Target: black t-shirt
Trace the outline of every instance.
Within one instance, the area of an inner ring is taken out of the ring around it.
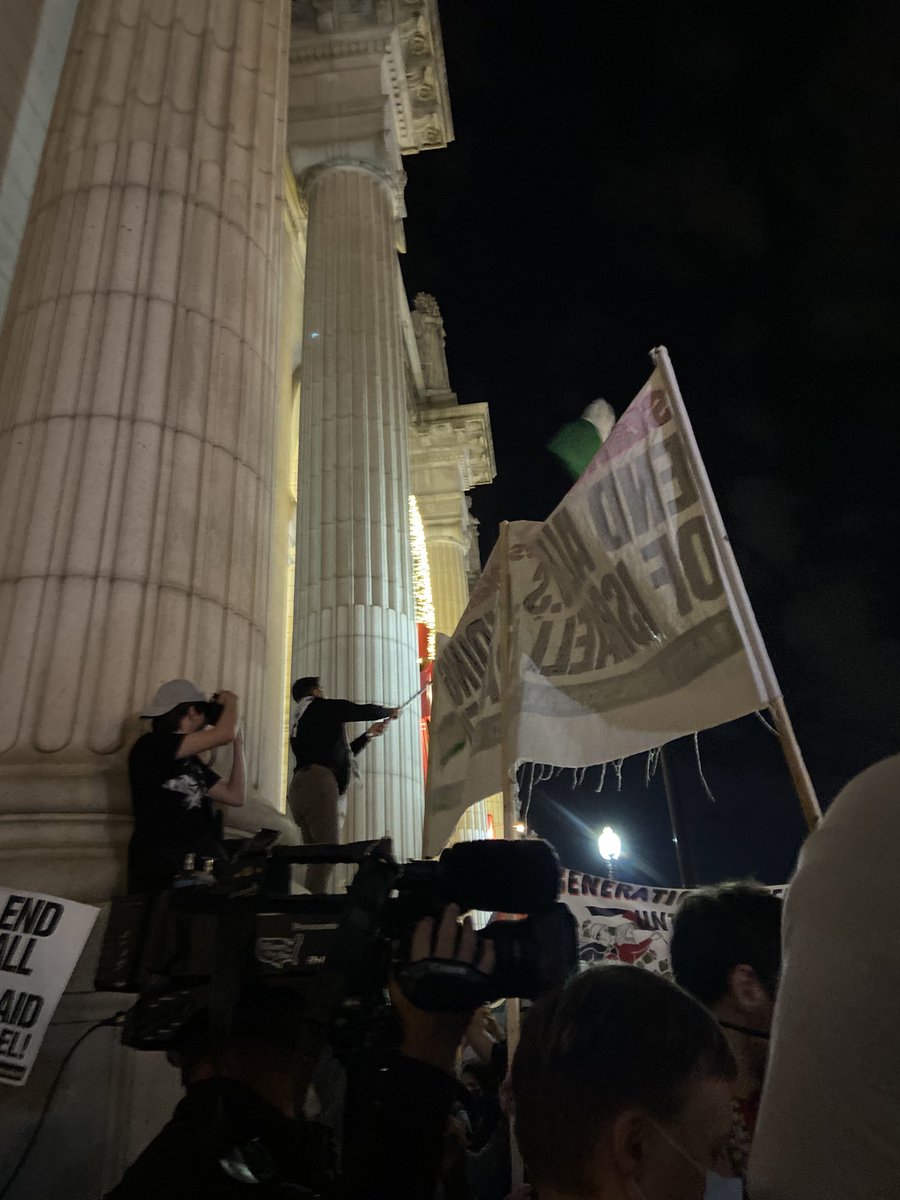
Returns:
[[[134,821],[134,830],[129,850],[130,890],[141,890],[145,887],[165,886],[182,864],[185,853],[194,852],[198,857],[222,855],[218,821],[208,792],[220,778],[196,756],[177,757],[185,735],[181,733],[151,732],[140,737],[131,750],[128,763]],[[144,880],[134,880],[135,868],[140,863],[157,865]]]

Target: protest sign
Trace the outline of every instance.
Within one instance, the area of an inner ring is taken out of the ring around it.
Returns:
[[[584,967],[599,962],[619,962],[643,967],[665,975],[671,975],[669,944],[678,907],[690,889],[673,889],[616,880],[563,868],[560,899],[568,905],[578,925],[579,957]],[[777,895],[784,895],[787,886],[773,886],[765,889]]]
[[[511,522],[506,543],[495,548],[453,636],[439,653],[436,665],[426,803],[425,852],[438,853],[467,806],[503,788],[504,772],[522,760],[579,768],[619,759],[764,708],[779,692],[743,592],[723,568],[724,536],[704,500],[692,439],[684,437],[685,414],[677,415],[658,369],[626,411],[588,467],[546,522]]]
[[[26,1082],[54,1012],[94,924],[99,909],[53,896],[0,888],[0,1082],[20,1086]]]

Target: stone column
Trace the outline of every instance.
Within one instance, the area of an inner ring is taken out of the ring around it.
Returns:
[[[122,845],[130,830],[121,760],[124,721],[166,677],[186,675],[209,689],[226,685],[240,694],[246,715],[251,785],[267,786],[255,749],[263,726],[279,723],[281,697],[267,696],[262,673],[265,646],[272,496],[275,340],[279,277],[289,15],[284,0],[83,0],[74,25],[0,346],[0,817],[3,822],[2,878],[75,895],[105,896],[120,878],[111,848]],[[76,847],[96,860],[90,873],[72,854]]]
[[[414,472],[420,487],[417,499],[422,513],[429,564],[435,613],[436,632],[452,635],[469,599],[469,587],[467,573],[467,558],[469,547],[468,515],[463,493],[430,495],[423,491],[427,485],[419,470]],[[451,838],[451,842],[480,839],[488,835],[487,808],[483,801],[471,806],[461,817]]]
[[[417,645],[408,516],[409,483],[408,424],[413,406],[403,347],[412,334],[397,254],[402,247],[402,156],[445,146],[453,137],[437,0],[355,0],[351,3],[292,0],[293,32],[290,59],[289,156],[308,205],[307,273],[300,392],[300,444],[293,674],[319,674],[330,695],[399,705],[418,689]],[[420,853],[423,809],[422,757],[416,711],[412,705],[359,760],[365,783],[351,785],[346,839],[392,834],[400,859]]]
[[[468,602],[469,592],[466,565],[468,546],[463,535],[464,531],[457,521],[450,524],[432,519],[426,520],[423,516],[435,614],[435,627],[437,632],[451,635]]]
[[[423,522],[430,569],[436,631],[451,636],[469,600],[468,561],[473,539],[473,524],[465,493],[470,487],[490,483],[495,473],[489,417],[485,404],[460,405],[455,394],[449,388],[443,321],[435,298],[420,292],[411,315],[421,364],[424,389],[417,406],[412,442],[412,480]],[[489,802],[483,801],[470,807],[459,821],[450,841],[472,840],[487,837]]]
[[[123,723],[168,676],[187,675],[205,687],[229,686],[239,693],[245,710],[251,787],[265,794],[279,763],[258,757],[261,732],[280,725],[283,692],[262,677],[267,641],[284,635],[266,626],[272,537],[276,340],[281,244],[289,10],[286,0],[80,0],[0,343],[0,875],[4,883],[98,902],[122,884],[123,849],[131,828],[123,761]],[[45,1127],[9,1197],[104,1194],[170,1111],[178,1078],[154,1057],[119,1050],[115,1031],[94,1033],[72,1058]],[[0,1179],[6,1178],[36,1120],[61,1057],[90,1023],[119,1009],[123,998],[90,992],[101,918],[27,1086],[0,1096]]]
[[[300,421],[294,675],[319,674],[328,694],[365,702],[401,704],[418,689],[415,618],[408,526],[409,468],[396,241],[399,190],[395,178],[369,164],[324,162],[300,178],[309,209]],[[423,780],[415,713],[409,708],[359,760],[365,781],[351,786],[345,839],[349,841],[392,834],[398,856],[405,858],[421,852]]]

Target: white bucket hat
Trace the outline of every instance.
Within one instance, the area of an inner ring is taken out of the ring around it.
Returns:
[[[198,704],[207,702],[207,696],[200,691],[194,683],[186,679],[173,679],[161,685],[150,704],[146,707],[140,715],[149,718],[162,716],[181,704],[189,703]]]

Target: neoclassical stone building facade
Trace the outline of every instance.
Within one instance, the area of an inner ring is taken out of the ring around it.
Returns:
[[[293,836],[284,810],[286,696],[292,673],[320,673],[331,694],[398,704],[417,691],[418,671],[408,511],[414,493],[424,522],[439,630],[450,632],[465,603],[473,531],[465,493],[494,477],[493,454],[486,406],[459,404],[449,384],[438,303],[421,294],[410,309],[400,271],[404,208],[403,156],[444,147],[453,135],[436,0],[34,0],[32,6],[0,2],[0,306],[5,306],[0,343],[0,883],[102,904],[121,885],[130,821],[124,762],[140,706],[164,678],[182,675],[239,692],[245,716],[250,797],[240,827],[277,826]],[[34,1154],[9,1196],[56,1195],[63,1177],[72,1200],[99,1194],[163,1119],[174,1088],[169,1070],[152,1058],[121,1052],[110,1029],[77,1052],[44,1130],[58,1152]],[[370,753],[349,813],[349,838],[392,834],[403,858],[420,853],[423,785],[418,722],[411,710]],[[65,997],[32,1084],[0,1093],[0,1184],[40,1109],[49,1078],[83,1022],[115,1009],[112,998],[90,995],[92,945]],[[462,836],[484,831],[484,811],[474,811]]]

